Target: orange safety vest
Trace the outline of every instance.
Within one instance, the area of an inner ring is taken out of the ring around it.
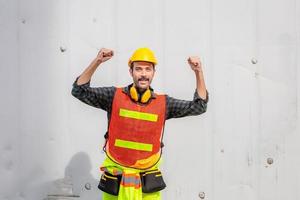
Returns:
[[[113,100],[111,116],[108,132],[108,139],[105,150],[108,157],[118,164],[126,167],[130,167],[140,169],[147,169],[153,166],[159,161],[161,154],[161,142],[164,128],[166,105],[166,99],[165,95],[156,95],[156,98],[152,98],[148,104],[139,104],[131,100],[131,99],[121,88],[117,88]]]

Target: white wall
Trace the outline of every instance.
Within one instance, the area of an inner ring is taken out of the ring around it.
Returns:
[[[131,82],[126,63],[133,50],[141,46],[148,46],[154,50],[159,60],[158,70],[153,85],[156,90],[177,98],[191,99],[195,88],[195,78],[185,60],[191,55],[200,55],[204,64],[204,75],[210,98],[207,112],[200,116],[167,121],[165,135],[164,162],[162,168],[168,187],[163,193],[164,199],[199,199],[199,193],[205,192],[205,199],[226,199],[293,200],[299,198],[300,174],[297,169],[299,164],[299,138],[300,72],[299,68],[300,48],[300,4],[295,0],[229,0],[145,1],[131,0],[123,1],[95,0],[81,1],[77,0],[19,1],[0,0],[0,36],[1,108],[0,173],[1,177],[0,200],[28,200],[43,199],[52,194],[73,195],[73,199],[99,199],[101,194],[96,187],[99,176],[99,167],[104,156],[101,150],[107,121],[105,112],[83,104],[71,95],[72,83],[96,55],[101,46],[115,49],[115,57],[98,69],[92,80],[92,86],[126,85]],[[91,191],[85,188],[86,183],[91,184]],[[272,164],[267,163],[268,158],[274,159]]]
[[[19,139],[20,134],[19,130],[19,119],[18,117],[20,109],[19,100],[19,95],[20,89],[18,88],[19,82],[19,70],[18,66],[19,62],[18,58],[19,56],[18,30],[17,19],[18,14],[17,3],[16,1],[0,1],[0,45],[1,43],[0,58],[1,62],[0,67],[0,75],[1,73],[0,83],[1,87],[0,110],[1,108],[0,117],[1,137],[0,142],[0,147],[1,151],[0,158],[0,166],[1,164],[0,173],[1,179],[0,196],[0,200],[13,194],[16,189],[16,184],[18,181],[18,176],[17,176],[19,164],[19,145],[21,141]]]

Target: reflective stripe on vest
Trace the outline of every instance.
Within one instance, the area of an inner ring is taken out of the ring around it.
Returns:
[[[116,139],[115,142],[115,146],[125,148],[136,150],[144,151],[148,151],[151,152],[152,150],[153,145],[151,144],[142,143],[138,142],[126,141],[127,140]]]
[[[134,111],[129,110],[120,108],[119,115],[123,117],[125,117],[141,120],[149,121],[153,122],[157,122],[158,118],[158,115],[149,113]]]

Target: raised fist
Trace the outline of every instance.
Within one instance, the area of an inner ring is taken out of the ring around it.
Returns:
[[[189,60],[187,60],[191,68],[194,72],[201,71],[202,69],[202,64],[199,57],[195,56],[192,56],[187,59]]]
[[[100,48],[102,49],[99,51],[96,60],[97,58],[97,61],[102,63],[110,59],[114,54],[113,50],[104,48]]]

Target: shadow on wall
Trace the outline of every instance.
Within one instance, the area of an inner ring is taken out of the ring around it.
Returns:
[[[96,180],[90,173],[92,168],[89,156],[84,152],[79,152],[72,157],[70,161],[65,170],[65,177],[61,179],[56,180],[51,183],[47,191],[48,194],[45,200],[57,200],[63,197],[70,197],[71,199],[90,200],[97,200],[101,199],[101,191],[97,188],[99,180]]]

